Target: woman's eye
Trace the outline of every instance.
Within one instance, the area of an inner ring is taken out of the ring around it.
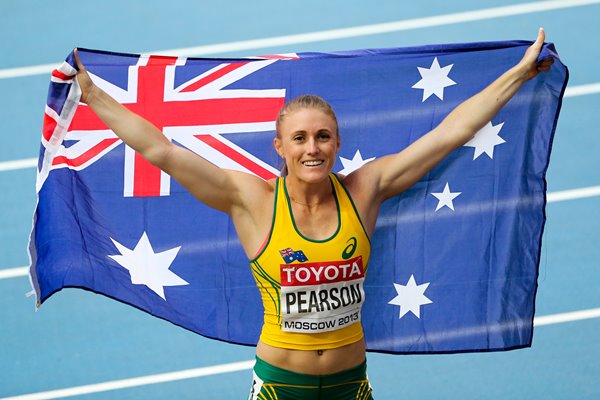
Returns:
[[[304,139],[304,137],[302,136],[297,136],[292,139],[295,141],[303,141]]]

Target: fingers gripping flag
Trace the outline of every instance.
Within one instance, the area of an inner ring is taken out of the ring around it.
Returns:
[[[541,57],[555,57],[553,70],[529,82],[480,132],[404,193],[383,203],[372,242],[372,255],[365,286],[366,298],[362,319],[369,351],[429,353],[501,350],[530,346],[541,239],[545,218],[545,177],[552,141],[568,73],[551,45],[545,45]],[[197,202],[181,186],[130,149],[80,101],[72,54],[52,75],[44,120],[37,181],[38,197],[30,243],[31,278],[39,304],[64,287],[81,287],[114,298],[205,336],[240,344],[255,345],[262,325],[262,305],[246,259],[228,217]],[[168,139],[223,168],[240,170],[269,180],[278,176],[278,160],[272,146],[277,113],[285,101],[305,93],[319,94],[332,104],[339,119],[342,145],[334,171],[346,175],[373,159],[401,150],[436,126],[458,104],[479,91],[519,60],[530,43],[517,41],[433,46],[330,53],[308,53],[240,59],[201,59],[123,54],[80,49],[79,54],[95,83],[124,105],[154,123]],[[306,260],[301,249],[282,249],[282,259]]]

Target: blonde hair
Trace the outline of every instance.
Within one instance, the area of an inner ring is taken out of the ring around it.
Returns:
[[[276,137],[281,138],[280,126],[286,116],[300,109],[315,109],[321,111],[333,119],[336,127],[336,135],[339,135],[339,129],[336,115],[331,105],[320,96],[307,94],[308,95],[302,95],[295,98],[286,103],[281,109],[276,120]],[[281,176],[287,176],[287,166],[284,160],[284,164],[281,169]]]

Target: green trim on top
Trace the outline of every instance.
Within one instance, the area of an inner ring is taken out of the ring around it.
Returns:
[[[279,179],[283,178],[277,178],[275,187],[275,191],[273,205],[273,213],[271,227],[269,231],[268,238],[266,242],[258,254],[253,258],[248,260],[251,263],[255,261],[265,252],[272,238],[272,233],[274,228],[276,215],[277,206],[277,202],[279,189]]]
[[[278,322],[281,323],[281,298],[280,294],[281,290],[281,286],[280,283],[273,279],[264,269],[257,261],[251,262],[251,267],[255,275],[256,280],[258,285],[259,285],[266,291],[274,305],[278,318]],[[258,277],[262,278],[265,282],[270,284],[272,289],[275,292],[273,296],[270,291],[266,288]]]
[[[358,212],[351,196],[347,189],[341,180],[336,174],[332,174],[343,189],[347,196],[351,204],[357,218],[368,240],[370,246],[371,242],[370,237],[368,233],[365,228],[359,213]]]
[[[274,289],[278,290],[281,288],[281,284],[274,278],[269,275],[266,270],[262,267],[258,261],[253,261],[252,264],[253,269],[255,269],[257,276],[259,276],[262,278],[271,285]]]
[[[338,219],[338,225],[336,231],[328,238],[321,240],[312,239],[307,237],[300,232],[296,225],[292,209],[289,195],[287,189],[286,181],[286,177],[283,178],[284,192],[287,203],[288,208],[291,221],[294,228],[297,234],[302,238],[310,242],[317,243],[324,243],[329,241],[336,237],[339,232],[341,228],[341,218],[340,205],[338,199],[337,192],[335,186],[331,177],[334,174],[329,174],[329,178],[332,188],[332,190],[336,204],[337,215]]]

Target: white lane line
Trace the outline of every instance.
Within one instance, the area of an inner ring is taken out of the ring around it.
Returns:
[[[23,67],[9,68],[0,70],[0,79],[7,79],[21,77],[40,75],[49,74],[63,62],[57,62],[50,64],[44,64],[35,66]]]
[[[234,372],[252,369],[254,365],[255,360],[249,360],[232,363],[179,371],[168,373],[144,376],[135,378],[111,381],[62,389],[3,398],[1,400],[36,400],[57,399],[88,394],[103,392],[153,384],[201,377]]]
[[[308,43],[388,33],[468,22],[561,9],[596,4],[600,3],[600,0],[555,0],[553,1],[541,1],[462,12],[419,18],[330,30],[268,38],[186,48],[172,49],[159,52],[159,54],[174,54],[182,56],[204,55],[218,53],[251,50],[268,47],[285,46],[293,44]]]
[[[310,43],[388,33],[416,29],[498,18],[553,10],[598,4],[600,0],[555,0],[551,1],[541,1],[462,12],[376,24],[365,25],[346,28],[328,30],[266,38],[223,43],[150,52],[148,53],[160,55],[197,56],[249,50],[305,43]],[[26,67],[11,68],[0,70],[0,79],[5,79],[50,73],[60,62],[56,63]]]
[[[600,83],[594,83],[592,84],[588,84],[570,87],[567,87],[563,97],[574,97],[584,95],[595,94],[600,92]]]
[[[29,267],[14,267],[16,268],[0,269],[0,280],[3,279],[14,278],[18,277],[27,276],[28,274]]]
[[[547,202],[550,203],[591,197],[600,196],[600,186],[592,186],[583,188],[568,190],[553,192],[547,194]]]
[[[0,162],[0,172],[5,171],[24,169],[37,167],[38,163],[38,158],[28,158],[24,159],[9,161]]]
[[[254,364],[254,360],[248,360],[233,363],[216,365],[212,366],[173,372],[105,382],[62,389],[27,394],[10,397],[1,398],[0,400],[43,400],[63,398],[75,396],[109,391],[134,387],[209,376],[252,369]],[[590,309],[537,317],[534,318],[534,325],[536,327],[584,320],[596,318],[600,318],[600,308]]]
[[[0,172],[16,170],[36,167],[38,163],[38,158],[27,158],[18,160],[6,161],[0,162]],[[564,97],[573,97],[600,93],[600,82],[598,83],[588,84],[570,87],[567,87]]]
[[[595,309],[590,309],[571,312],[568,312],[551,315],[535,317],[534,320],[534,326],[538,327],[541,326],[557,324],[596,318],[600,318],[600,308],[593,308]]]

